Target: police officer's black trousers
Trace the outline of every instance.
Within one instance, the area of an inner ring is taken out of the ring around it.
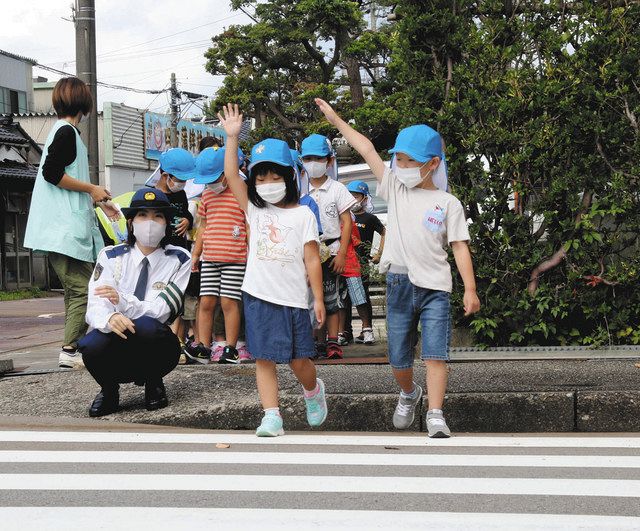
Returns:
[[[89,372],[103,389],[112,389],[119,383],[135,382],[139,385],[146,383],[158,383],[163,377],[174,369],[178,363],[180,354],[180,345],[178,339],[168,326],[152,318],[144,316],[133,321],[136,334],[126,331],[126,340],[114,333],[104,333],[97,330],[92,331],[81,339],[77,348],[82,352],[84,364]]]

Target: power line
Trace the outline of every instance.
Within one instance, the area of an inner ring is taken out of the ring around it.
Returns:
[[[120,85],[96,81],[96,84],[105,87],[112,88],[118,90],[128,91],[138,93],[154,94],[158,94],[167,90],[165,89],[161,91],[153,90],[139,89]],[[66,76],[72,77],[76,77],[76,75],[68,72],[37,63],[33,66],[35,66],[44,70],[54,73]]]

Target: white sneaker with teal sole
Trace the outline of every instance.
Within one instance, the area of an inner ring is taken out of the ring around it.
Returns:
[[[319,387],[319,392],[314,397],[308,398],[305,397],[307,419],[310,426],[315,427],[322,425],[326,418],[328,413],[325,392],[325,385],[321,379],[317,379],[317,384]]]
[[[256,431],[256,436],[261,437],[274,437],[284,435],[283,425],[283,421],[281,415],[271,414],[265,414],[260,425]]]

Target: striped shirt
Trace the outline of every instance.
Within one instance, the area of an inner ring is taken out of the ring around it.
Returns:
[[[204,227],[202,260],[210,262],[227,263],[247,263],[247,233],[244,212],[228,187],[219,195],[207,189],[204,190],[198,213],[201,218],[201,222]]]

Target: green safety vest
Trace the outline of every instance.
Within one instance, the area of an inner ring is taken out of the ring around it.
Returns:
[[[45,180],[42,172],[49,148],[58,129],[69,124],[64,120],[57,120],[47,138],[32,195],[24,242],[25,247],[38,251],[59,253],[86,262],[95,262],[98,253],[104,245],[97,223],[91,196],[86,193],[66,190],[50,183]],[[90,183],[87,149],[74,127],[76,138],[76,159],[65,168],[65,173],[83,182]]]

